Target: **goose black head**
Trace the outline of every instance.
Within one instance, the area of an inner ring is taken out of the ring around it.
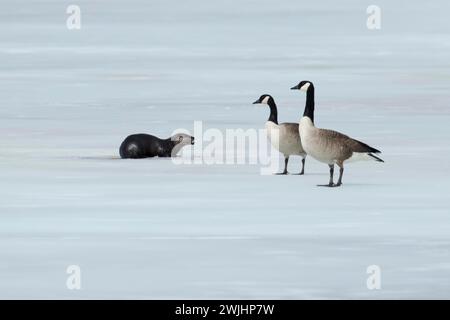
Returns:
[[[302,81],[297,85],[291,88],[291,90],[298,90],[307,92],[309,89],[314,87],[312,82],[304,80],[305,81]]]
[[[267,94],[263,94],[265,95],[261,95],[261,97],[252,104],[267,104],[272,103],[274,102],[273,97]]]

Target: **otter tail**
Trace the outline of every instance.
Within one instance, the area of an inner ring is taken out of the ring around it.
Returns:
[[[131,144],[126,144],[125,146],[121,146],[121,147],[119,151],[121,158],[138,158],[139,154],[139,150],[138,146],[134,143],[129,143]]]

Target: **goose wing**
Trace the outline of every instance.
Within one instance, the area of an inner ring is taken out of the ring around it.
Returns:
[[[344,146],[350,149],[350,151],[360,153],[380,153],[382,152],[360,141],[354,139],[346,135],[336,131],[325,129],[321,129],[321,133],[329,139],[337,143],[342,146]]]

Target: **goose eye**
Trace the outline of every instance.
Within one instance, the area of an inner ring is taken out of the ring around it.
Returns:
[[[183,137],[181,135],[179,138],[179,141],[182,141],[183,139]]]

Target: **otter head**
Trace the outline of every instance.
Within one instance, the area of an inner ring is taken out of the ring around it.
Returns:
[[[179,134],[172,135],[170,139],[174,144],[174,145],[171,152],[171,157],[176,156],[176,155],[181,149],[182,148],[187,145],[193,145],[194,143],[194,137],[191,136],[187,134],[179,133]]]
[[[175,144],[176,145],[180,145],[180,147],[183,146],[191,144],[192,146],[194,143],[194,137],[191,136],[186,134],[179,133],[174,135],[170,138]]]

